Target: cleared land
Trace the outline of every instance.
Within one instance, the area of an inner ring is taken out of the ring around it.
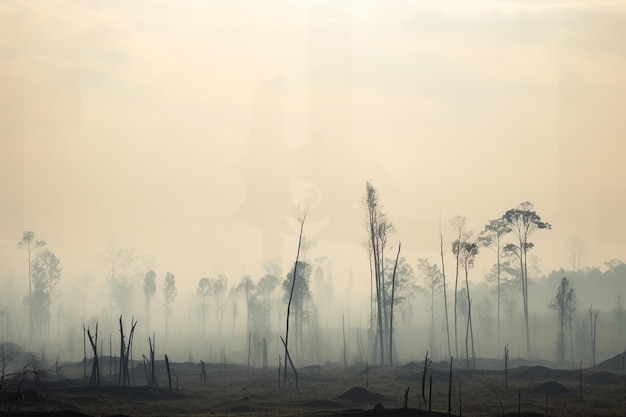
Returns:
[[[102,363],[102,386],[87,386],[83,381],[83,363],[63,364],[57,377],[54,365],[43,380],[36,381],[29,377],[6,379],[0,392],[0,413],[18,416],[83,416],[224,416],[247,415],[272,416],[408,416],[447,415],[449,367],[445,362],[433,363],[427,375],[433,374],[432,413],[420,410],[425,408],[421,387],[423,364],[413,362],[397,367],[370,367],[365,373],[365,365],[356,365],[346,368],[335,366],[313,366],[300,369],[299,387],[297,391],[293,380],[284,388],[278,388],[278,369],[272,368],[265,371],[234,364],[207,364],[208,383],[200,385],[201,365],[193,363],[172,363],[173,391],[167,389],[167,374],[163,362],[158,363],[159,388],[148,387],[142,363],[134,367],[134,386],[126,387],[110,383],[108,357]],[[508,389],[505,385],[504,370],[494,369],[494,361],[481,361],[476,365],[484,369],[453,369],[452,414],[469,416],[489,416],[518,415],[518,406],[524,416],[626,416],[626,378],[623,374],[622,354],[593,368],[582,371],[582,397],[579,370],[556,369],[539,365],[525,365],[520,361],[509,371]],[[408,410],[402,407],[408,386]],[[428,385],[424,392],[428,399]]]

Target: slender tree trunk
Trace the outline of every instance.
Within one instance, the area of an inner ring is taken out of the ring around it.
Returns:
[[[520,243],[519,251],[520,269],[522,289],[522,293],[524,313],[525,334],[526,340],[526,352],[527,358],[530,354],[530,336],[528,318],[527,290],[527,281],[525,276],[524,257],[525,251],[523,250],[524,242],[520,239],[519,243]]]
[[[500,247],[500,237],[498,234],[497,239],[497,352],[500,352],[501,340],[500,316],[501,304],[500,282],[501,276],[501,270]]]
[[[379,340],[380,348],[380,361],[381,365],[384,365],[384,341],[383,337],[382,310],[381,288],[380,279],[380,265],[379,267],[380,260],[378,254],[378,249],[374,230],[372,225],[371,230],[372,248],[374,261],[375,275],[376,290],[377,318],[377,331]]]
[[[466,261],[465,268],[466,287],[468,302],[468,326],[470,334],[471,339],[472,355],[472,363],[475,368],[475,352],[474,345],[473,330],[473,326],[471,312],[471,306],[472,302],[470,296],[469,284],[468,277],[468,266]]]
[[[379,265],[380,269],[381,291],[381,295],[383,303],[382,309],[383,311],[383,332],[384,338],[387,342],[389,340],[385,337],[388,335],[389,328],[388,307],[387,303],[388,303],[386,290],[385,286],[384,267],[384,250],[385,249],[381,248],[380,253],[380,258]],[[390,348],[387,346],[388,350]]]
[[[455,351],[455,355],[459,358],[458,347],[458,339],[457,320],[458,316],[457,307],[458,283],[459,261],[459,256],[457,252],[456,257],[455,282],[454,305],[454,329]]]
[[[33,326],[33,310],[32,305],[33,307],[32,296],[32,287],[31,264],[31,251],[30,244],[29,242],[28,251],[28,269],[29,291],[29,343],[32,343],[33,335],[34,331]]]
[[[523,251],[523,272],[522,279],[524,283],[523,292],[524,290],[524,314],[525,322],[526,344],[526,350],[527,356],[530,356],[531,348],[531,339],[529,327],[529,316],[528,293],[528,286],[527,263],[527,252],[525,248]]]
[[[368,342],[372,342],[371,338],[372,338],[374,326],[374,310],[375,312],[374,305],[374,279],[372,265],[372,251],[370,247],[369,254],[370,281],[370,333],[368,338]],[[327,331],[328,329],[328,324],[330,301],[330,296],[329,301],[327,312]],[[376,341],[374,337],[373,342],[375,345]]]
[[[572,369],[574,366],[574,353],[572,323],[572,316],[571,305],[568,312],[569,325],[570,345],[571,360],[572,364]],[[571,299],[570,301],[570,305],[572,303]]]
[[[444,247],[442,234],[441,229],[441,218],[439,223],[440,241],[440,250],[442,270],[443,285],[444,303],[445,312],[446,330],[448,354],[451,358],[451,344],[449,328],[449,320],[447,299],[446,278],[445,272],[444,253]]]
[[[150,298],[147,294],[146,296],[146,319],[147,329],[149,333],[150,327]]]
[[[393,320],[395,292],[395,287],[396,271],[400,252],[401,248],[401,242],[399,242],[398,249],[393,272],[392,281],[392,289],[390,319],[389,344],[389,362],[390,366],[393,366]]]
[[[435,337],[435,332],[434,311],[434,291],[431,290],[430,315],[431,320],[430,339],[430,351],[434,353]]]
[[[287,359],[289,356],[288,346],[289,336],[289,320],[293,294],[297,277],[297,269],[302,239],[303,229],[305,218],[301,218],[300,221],[300,229],[299,240],[296,259],[294,266],[294,271],[292,284],[290,294],[287,311],[286,324],[286,334],[284,342],[285,352],[285,358]],[[287,361],[285,359],[283,380],[283,384],[286,384],[287,378]]]

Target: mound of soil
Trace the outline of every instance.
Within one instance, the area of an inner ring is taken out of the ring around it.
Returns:
[[[341,400],[356,403],[375,404],[385,399],[382,396],[371,392],[366,389],[359,387],[353,387],[344,393],[332,399]]]
[[[546,382],[540,383],[532,386],[527,390],[532,393],[546,395],[562,395],[567,394],[571,391],[568,388],[555,381],[551,380]]]
[[[595,372],[589,377],[593,383],[604,385],[617,385],[622,383],[621,377],[613,373],[604,371]]]
[[[565,379],[573,376],[575,371],[571,371],[555,369],[551,369],[544,366],[533,366],[531,367],[523,367],[515,369],[510,371],[509,375],[513,378],[529,380],[554,379]]]
[[[620,353],[611,358],[608,359],[598,364],[591,369],[603,370],[616,371],[624,369],[625,364],[626,360],[626,353]]]
[[[409,408],[387,409],[379,407],[366,410],[345,410],[332,413],[326,417],[444,417],[448,414],[439,412],[429,412],[425,410],[421,410]]]
[[[304,406],[312,408],[326,409],[339,408],[341,407],[341,404],[332,400],[316,399],[302,404],[304,405]]]

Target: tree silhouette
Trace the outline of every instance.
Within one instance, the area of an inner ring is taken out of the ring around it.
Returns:
[[[172,306],[171,306],[175,299],[177,294],[177,290],[175,280],[175,276],[171,272],[167,272],[165,276],[163,292],[164,296],[165,325],[165,330],[166,342],[168,337],[168,322],[172,312]]]
[[[501,266],[501,258],[503,246],[502,237],[511,231],[506,220],[504,218],[490,219],[478,238],[478,242],[482,245],[496,251],[496,282],[497,304],[497,351],[500,352],[501,334],[500,324],[501,322]]]
[[[468,218],[464,216],[455,216],[449,221],[455,233],[456,239],[452,244],[452,251],[455,257],[456,262],[455,277],[455,288],[454,292],[455,296],[454,303],[454,326],[455,352],[457,357],[459,356],[458,349],[458,332],[457,321],[458,311],[457,307],[458,289],[459,269],[461,265],[461,252],[463,245],[470,237],[467,227]]]
[[[202,328],[202,336],[204,340],[204,336],[205,337],[206,317],[207,316],[206,311],[207,305],[208,307],[207,298],[210,293],[210,283],[209,278],[204,277],[199,280],[197,289],[196,290],[197,295],[200,299],[201,310]]]
[[[290,291],[287,304],[285,339],[283,341],[285,348],[284,373],[283,376],[283,384],[286,384],[287,372],[287,358],[291,361],[288,348],[289,338],[289,333],[290,313],[295,288],[298,276],[298,267],[303,235],[304,226],[308,213],[308,207],[297,208],[294,213],[294,218],[298,221],[300,228],[296,258],[294,264]],[[296,375],[296,387],[297,385],[297,372]],[[293,367],[293,363],[291,363],[295,373],[295,367]]]
[[[380,357],[381,366],[385,364],[385,343],[388,326],[387,313],[387,306],[388,300],[385,281],[384,260],[384,253],[387,243],[388,235],[395,231],[394,225],[388,220],[382,210],[382,206],[379,201],[379,196],[377,191],[369,181],[366,184],[366,192],[362,200],[362,205],[366,215],[366,220],[365,225],[368,235],[368,249],[371,261],[373,259],[373,276],[375,283],[376,292],[377,330],[377,337],[379,341]],[[369,318],[373,324],[374,317]]]
[[[144,277],[143,291],[145,296],[146,306],[146,317],[147,327],[148,333],[150,330],[150,301],[156,292],[156,274],[153,270],[149,270]]]
[[[464,241],[460,249],[460,259],[461,259],[465,274],[467,302],[467,312],[468,322],[466,327],[469,331],[469,334],[471,338],[472,354],[472,363],[475,368],[475,353],[474,346],[473,327],[471,311],[472,300],[471,300],[468,275],[469,268],[473,267],[475,258],[478,253],[478,247],[476,243]],[[466,333],[466,356],[468,356],[468,366],[469,364],[469,359],[467,343],[467,331]]]
[[[528,202],[524,202],[517,207],[509,210],[503,215],[503,219],[507,222],[510,231],[515,237],[517,242],[508,244],[503,248],[505,252],[513,253],[519,261],[522,289],[522,296],[524,312],[525,333],[526,341],[526,354],[530,355],[531,344],[529,323],[528,300],[528,271],[527,252],[535,246],[529,239],[537,230],[544,229],[551,229],[551,225],[541,220],[541,217],[534,211],[532,203]]]
[[[572,314],[575,308],[576,298],[575,291],[567,277],[563,277],[560,282],[555,295],[550,305],[551,309],[557,312],[559,323],[559,330],[557,334],[557,341],[556,345],[557,349],[557,360],[561,362],[565,360],[565,352],[566,348],[565,335],[565,326],[568,322],[570,333],[570,345],[572,340],[571,331],[572,333],[571,318]]]
[[[31,270],[32,262],[32,251],[37,248],[41,248],[47,244],[44,240],[36,240],[34,231],[24,231],[22,238],[17,244],[18,248],[26,250],[28,255],[28,270],[29,292],[29,341],[32,341],[34,329],[33,326],[33,310],[32,287],[33,287]]]
[[[442,275],[437,265],[429,263],[428,259],[423,258],[418,260],[417,269],[430,300],[430,332],[429,337],[430,347],[429,351],[434,353],[435,339],[435,322],[434,307],[435,297],[442,289]]]
[[[107,282],[109,287],[110,307],[110,313],[113,314],[113,310],[114,305],[120,310],[124,311],[129,307],[133,291],[133,279],[136,275],[135,265],[136,257],[134,250],[126,248],[118,248],[113,241],[109,241],[105,248],[105,252],[100,258],[101,262],[104,263],[108,270],[107,275]]]
[[[49,250],[46,250],[33,260],[32,272],[33,278],[33,297],[34,307],[33,314],[42,333],[45,326],[46,336],[49,336],[52,298],[56,295],[58,282],[61,278],[61,273],[60,262],[54,253]]]
[[[293,308],[290,312],[295,321],[295,329],[296,351],[301,352],[302,344],[303,329],[302,329],[305,304],[311,297],[310,288],[310,282],[311,266],[307,263],[303,261],[298,261],[297,265],[287,274],[286,278],[282,283],[284,303],[288,303],[291,297],[291,304]],[[294,269],[297,274],[294,283]]]

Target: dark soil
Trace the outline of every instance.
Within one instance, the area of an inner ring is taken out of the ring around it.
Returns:
[[[554,396],[555,395],[565,395],[570,393],[569,389],[561,384],[555,381],[549,381],[541,383],[532,386],[527,389],[531,393],[537,394]]]
[[[366,389],[359,387],[353,387],[344,393],[334,398],[334,400],[341,400],[350,402],[354,403],[365,404],[375,404],[385,400],[382,395],[372,393]]]

